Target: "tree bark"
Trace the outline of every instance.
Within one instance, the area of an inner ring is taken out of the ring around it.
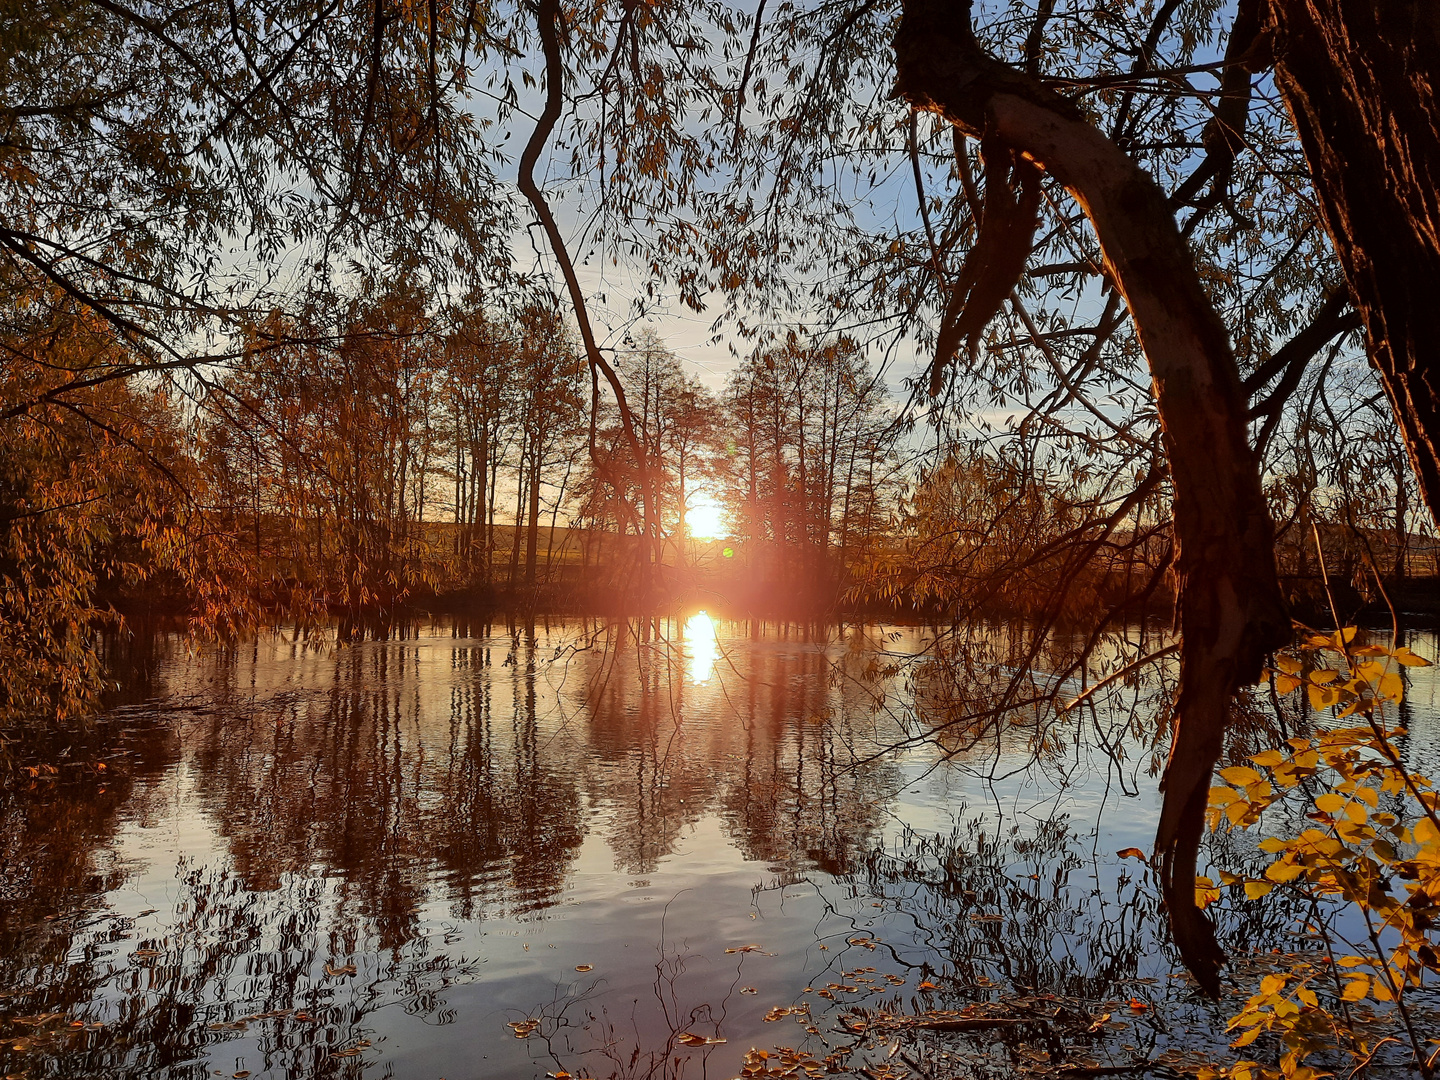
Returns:
[[[1224,958],[1208,919],[1195,904],[1194,877],[1212,770],[1218,759],[1235,691],[1259,678],[1265,654],[1289,638],[1290,627],[1276,572],[1272,525],[1246,429],[1247,408],[1226,330],[1201,286],[1189,251],[1157,184],[1105,135],[1083,119],[1072,103],[984,53],[972,35],[969,0],[906,0],[896,40],[897,90],[917,108],[939,113],[968,137],[1005,141],[1064,186],[1083,208],[1099,239],[1107,270],[1127,302],[1148,362],[1172,476],[1178,626],[1181,634],[1181,670],[1170,759],[1162,783],[1165,794],[1156,844],[1156,863],[1175,939],[1190,970],[1213,995]]]
[[[1394,410],[1424,499],[1434,516],[1440,517],[1440,336],[1433,331],[1435,299],[1440,293],[1440,5],[1433,0],[1270,0],[1276,82],[1288,106],[1309,163],[1325,224],[1365,325],[1370,355]]]

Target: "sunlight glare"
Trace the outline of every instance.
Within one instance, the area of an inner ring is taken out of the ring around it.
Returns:
[[[685,636],[689,649],[690,680],[697,685],[707,682],[713,673],[715,664],[719,654],[715,624],[706,611],[702,610],[691,616],[685,623]]]
[[[692,538],[700,540],[711,540],[723,538],[728,534],[728,525],[723,507],[711,496],[701,492],[693,498],[685,512],[686,530]]]

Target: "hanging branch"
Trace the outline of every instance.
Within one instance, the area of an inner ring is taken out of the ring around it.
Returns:
[[[537,26],[545,61],[546,103],[520,159],[517,184],[537,215],[564,278],[592,375],[599,371],[615,395],[625,438],[635,460],[641,489],[644,542],[651,550],[645,552],[642,593],[648,593],[648,567],[658,541],[654,485],[645,451],[637,435],[625,391],[617,373],[601,353],[588,315],[588,307],[563,236],[545,196],[535,179],[534,170],[540,156],[559,119],[563,105],[565,71],[560,42],[560,0],[541,0],[538,6]],[[597,468],[603,467],[595,440],[594,413],[597,405],[592,397],[592,422],[590,428],[590,455]]]

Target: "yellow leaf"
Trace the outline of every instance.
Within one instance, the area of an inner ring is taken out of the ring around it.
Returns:
[[[1338,676],[1338,671],[1334,669],[1325,668],[1313,671],[1310,676],[1310,682],[1317,684],[1326,684],[1334,681]]]
[[[1333,815],[1338,812],[1345,806],[1346,800],[1342,795],[1331,792],[1321,795],[1315,799],[1315,806],[1324,813]]]
[[[1255,1041],[1264,1029],[1260,1027],[1254,1027],[1242,1034],[1229,1045],[1233,1048],[1240,1048],[1246,1046]]]
[[[1289,694],[1301,685],[1302,681],[1299,677],[1288,674],[1281,674],[1276,676],[1276,689],[1277,693],[1282,695]]]
[[[1256,770],[1246,766],[1235,766],[1220,770],[1220,776],[1228,782],[1235,785],[1244,786],[1260,782],[1263,778]]]
[[[1226,806],[1233,802],[1240,797],[1238,792],[1228,786],[1218,785],[1210,787],[1209,796],[1209,804],[1213,806]]]
[[[1357,787],[1353,793],[1354,797],[1358,798],[1373,808],[1378,806],[1378,794],[1373,788],[1365,787]]]
[[[1398,703],[1402,701],[1404,687],[1403,680],[1398,672],[1387,672],[1379,679],[1378,690],[1380,695],[1393,702]]]
[[[1251,880],[1245,883],[1245,892],[1247,899],[1253,900],[1258,899],[1266,895],[1272,891],[1273,885],[1267,882]]]
[[[1279,883],[1288,883],[1300,877],[1304,872],[1304,868],[1299,865],[1283,861],[1277,861],[1265,869],[1265,877],[1272,881]]]
[[[1344,811],[1347,818],[1352,822],[1356,824],[1362,824],[1367,820],[1368,812],[1366,807],[1361,802],[1350,802],[1345,806]]]
[[[1417,655],[1407,647],[1401,647],[1394,652],[1394,657],[1401,665],[1409,667],[1432,666],[1431,662]]]
[[[1275,749],[1271,749],[1252,756],[1250,760],[1257,765],[1264,767],[1272,767],[1279,764],[1285,760],[1285,755],[1280,751]]]
[[[1412,833],[1414,840],[1417,844],[1426,845],[1431,843],[1440,838],[1440,830],[1436,827],[1435,823],[1428,818],[1423,818],[1415,824]]]

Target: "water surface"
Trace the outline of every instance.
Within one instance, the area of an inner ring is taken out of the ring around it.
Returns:
[[[840,1067],[855,1009],[903,1012],[998,1000],[1113,1014],[1083,1045],[1047,1046],[1028,1029],[981,1039],[969,1068],[1001,1075],[1054,1062],[1190,1061],[1222,1049],[1223,1013],[1199,1000],[1168,946],[1145,865],[1115,853],[1151,843],[1158,803],[1152,771],[1161,749],[1151,713],[1084,711],[1044,729],[1004,724],[964,750],[965,733],[929,740],[947,690],[916,660],[932,639],[919,628],[872,627],[815,636],[697,619],[640,629],[569,622],[519,628],[435,622],[403,640],[346,646],[274,633],[236,652],[189,654],[179,639],[162,639],[150,700],[114,708],[89,732],[23,748],[33,776],[2,795],[3,908],[0,912],[0,1070],[28,1077],[348,1077],[737,1076],[751,1047],[796,1049]],[[1297,913],[1278,903],[1225,913],[1221,927],[1250,971],[1262,970],[1269,948],[1296,949]],[[1423,674],[1410,693],[1416,753],[1434,752],[1434,682]],[[845,1067],[900,1068],[860,1047]],[[1228,865],[1255,857],[1242,840],[1225,840]]]

